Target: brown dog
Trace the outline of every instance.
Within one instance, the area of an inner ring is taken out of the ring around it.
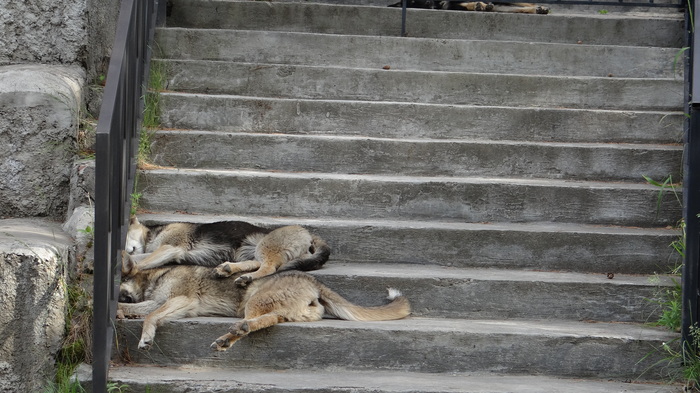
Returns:
[[[282,322],[318,321],[326,313],[345,320],[366,321],[390,320],[403,318],[411,314],[408,299],[393,289],[389,290],[389,303],[382,306],[364,307],[351,303],[307,273],[292,271],[270,275],[253,281],[245,288],[232,284],[238,273],[228,278],[217,278],[211,268],[201,266],[179,265],[141,270],[128,257],[123,259],[118,312],[118,317],[135,316],[145,316],[141,337],[138,345],[139,349],[149,349],[153,342],[157,327],[167,321],[180,318],[202,316],[219,316],[242,317],[241,321],[234,323],[229,332],[215,340],[210,347],[223,352],[237,341],[251,332],[269,327]]]

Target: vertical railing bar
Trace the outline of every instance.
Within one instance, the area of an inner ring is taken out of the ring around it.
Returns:
[[[682,297],[683,301],[682,330],[682,350],[696,350],[697,343],[692,336],[692,328],[696,324],[698,316],[700,271],[700,223],[698,217],[700,213],[700,133],[700,88],[700,83],[697,83],[700,75],[700,62],[696,62],[696,55],[700,49],[700,43],[697,39],[693,26],[698,24],[698,17],[695,11],[699,9],[700,0],[694,0],[690,9],[686,11],[686,27],[688,31],[688,62],[685,67],[686,73],[686,85],[689,90],[688,104],[686,109],[688,113],[688,119],[686,123],[684,165],[683,198],[684,202],[685,240],[686,245],[684,262],[682,274]]]
[[[406,27],[407,7],[407,1],[409,0],[402,0],[402,10],[401,15],[402,19],[401,26],[401,37],[405,37],[407,35],[406,31]]]
[[[156,13],[155,0],[122,0],[114,43],[97,131],[96,146],[95,258],[94,283],[93,369],[92,392],[106,393],[110,357],[114,331],[113,327],[117,304],[118,290],[120,251],[124,243],[127,230],[131,197],[136,171],[134,158],[138,144],[139,124],[141,119],[143,82],[148,71],[148,65],[144,64],[150,57],[150,44],[155,26]]]

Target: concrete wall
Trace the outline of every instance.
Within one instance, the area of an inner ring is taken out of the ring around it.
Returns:
[[[0,4],[0,174],[0,280],[3,284],[0,288],[0,392],[41,392],[55,377],[55,356],[61,345],[65,329],[66,283],[79,272],[90,271],[90,240],[85,228],[93,225],[90,194],[94,195],[93,166],[88,162],[76,162],[76,142],[81,118],[98,115],[102,88],[97,82],[100,75],[106,75],[121,0],[2,0]]]

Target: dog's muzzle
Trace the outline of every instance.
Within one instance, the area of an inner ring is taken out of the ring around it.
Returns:
[[[118,301],[122,303],[135,303],[134,299],[133,298],[128,292],[124,291],[120,291],[120,295],[119,296]]]

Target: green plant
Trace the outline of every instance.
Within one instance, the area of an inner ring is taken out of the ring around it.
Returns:
[[[131,206],[130,213],[132,216],[135,215],[139,207],[140,199],[142,197],[142,193],[136,192],[135,192],[131,194]]]
[[[698,345],[700,342],[700,330],[696,324],[690,328],[690,340],[683,345],[679,345],[680,339],[676,339],[671,342],[662,344],[662,350],[665,358],[660,361],[669,364],[669,376],[672,383],[681,382],[685,384],[685,391],[697,391],[700,381],[700,357],[698,357]],[[672,367],[675,365],[680,365],[680,367]]]
[[[160,92],[165,88],[166,82],[166,69],[164,63],[157,61],[152,61],[150,65],[149,80],[146,93],[144,97],[144,101],[143,126],[147,128],[156,128],[160,126]]]
[[[108,382],[107,385],[107,392],[110,393],[125,393],[129,391],[130,391],[128,385],[124,384],[120,384],[116,382]]]
[[[608,10],[602,9],[597,12],[602,15],[608,14]]]

